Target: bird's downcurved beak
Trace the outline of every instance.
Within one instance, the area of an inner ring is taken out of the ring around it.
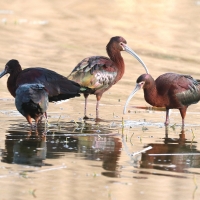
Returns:
[[[125,104],[123,114],[126,114],[126,107],[128,106],[129,102],[137,91],[141,89],[141,85],[139,84],[137,84],[135,88],[129,96]]]
[[[125,51],[133,56],[141,63],[145,70],[148,75],[149,73],[148,69],[145,64],[139,56],[129,47],[125,44],[123,42],[123,47]]]
[[[7,74],[7,70],[5,68],[0,74],[0,78],[1,78],[5,75]]]

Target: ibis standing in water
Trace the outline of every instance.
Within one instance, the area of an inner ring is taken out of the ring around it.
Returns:
[[[16,90],[19,86],[20,85],[28,83],[38,83],[43,84],[46,89],[48,92],[49,101],[56,101],[63,100],[71,98],[78,96],[80,96],[81,91],[85,89],[86,88],[79,87],[81,86],[77,83],[73,81],[69,80],[65,77],[51,70],[45,68],[37,67],[31,68],[27,68],[23,70],[21,66],[17,60],[12,59],[6,63],[5,68],[0,74],[0,78],[4,76],[6,74],[10,74],[10,75],[7,81],[7,87],[12,96],[15,97],[16,95]]]
[[[184,121],[186,114],[187,108],[192,104],[196,104],[200,99],[200,80],[195,79],[189,75],[184,75],[173,73],[165,73],[154,80],[150,74],[143,74],[137,79],[137,83],[135,88],[128,98],[125,105],[124,109],[124,113],[126,113],[126,108],[129,102],[134,95],[138,90],[142,88],[144,92],[144,97],[147,103],[153,106],[158,107],[166,107],[166,116],[165,125],[169,125],[169,109],[179,109],[182,119],[182,126],[184,126]]]
[[[122,77],[124,73],[125,69],[125,64],[120,52],[125,51],[133,56],[142,64],[145,69],[146,73],[148,73],[148,70],[143,61],[139,57],[132,49],[128,47],[126,40],[123,37],[118,36],[112,37],[106,47],[107,53],[110,58],[102,56],[94,56],[83,59],[74,69],[68,77],[68,79],[73,80],[82,86],[92,89],[84,92],[85,102],[84,119],[87,119],[87,100],[89,95],[92,94],[96,95],[96,101],[97,99],[96,108],[96,118],[99,119],[99,103],[102,96],[105,91],[106,91],[119,81]]]
[[[23,92],[28,93],[28,87],[29,87],[30,91],[34,92],[33,87],[36,87],[30,84],[41,84],[37,92],[43,92],[44,97],[46,100],[46,96],[48,93],[48,101],[50,102],[63,100],[79,96],[82,91],[85,91],[86,88],[81,87],[78,83],[72,81],[67,79],[67,78],[55,72],[54,71],[39,67],[29,68],[22,70],[21,66],[17,60],[12,59],[6,63],[5,68],[0,74],[0,78],[4,76],[6,74],[10,74],[7,81],[7,87],[9,91],[13,97],[16,97],[16,91],[18,87],[25,84],[29,84],[18,90],[18,98],[17,102],[22,101],[23,104],[22,98],[19,98],[19,95],[23,95]],[[47,94],[45,94],[45,91],[47,91]],[[46,105],[45,107],[44,111],[46,109]],[[38,93],[33,93],[36,94]]]
[[[32,117],[35,121],[35,126],[36,128],[39,121],[43,116],[44,114],[47,118],[46,113],[48,106],[49,101],[48,100],[48,93],[45,88],[44,85],[35,83],[36,84],[24,84],[19,86],[16,91],[15,102],[16,107],[19,112],[26,118],[28,122],[31,126],[33,129],[34,125],[32,123]]]

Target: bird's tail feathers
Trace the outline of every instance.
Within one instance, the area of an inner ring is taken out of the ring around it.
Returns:
[[[87,93],[92,94],[93,93],[93,89],[86,87],[81,86],[80,89],[80,93]]]

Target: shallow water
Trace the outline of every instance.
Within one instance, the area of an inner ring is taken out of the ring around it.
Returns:
[[[128,105],[129,112],[125,115],[122,114],[125,101],[134,87],[136,78],[144,72],[139,63],[129,55],[122,53],[126,64],[126,71],[121,81],[111,88],[102,98],[100,106],[100,114],[102,121],[95,123],[95,96],[89,97],[88,111],[91,119],[83,121],[83,113],[84,101],[83,97],[73,99],[61,104],[50,104],[48,111],[48,124],[42,123],[38,130],[31,131],[26,121],[16,110],[13,99],[6,88],[7,76],[0,79],[0,153],[1,157],[0,168],[1,199],[110,199],[114,200],[123,199],[199,199],[200,171],[200,105],[196,104],[189,107],[185,121],[186,125],[183,131],[181,127],[181,118],[178,110],[173,110],[170,115],[170,125],[166,128],[163,123],[165,119],[165,111],[152,108],[144,101],[142,91],[138,92]],[[1,35],[0,44],[1,48],[0,57],[0,72],[4,67],[6,62],[10,59],[14,58],[19,60],[23,68],[38,66],[49,68],[67,76],[76,64],[86,57],[92,55],[106,55],[105,47],[111,36],[120,35],[126,38],[129,46],[136,51],[147,65],[151,74],[155,77],[166,72],[174,72],[186,74],[190,74],[195,77],[200,77],[199,67],[200,63],[199,55],[200,51],[200,4],[198,0],[141,1],[115,1],[115,5],[108,1],[58,1],[54,2],[44,1],[32,1],[24,2],[18,0],[1,2],[0,13],[0,31]]]
[[[165,114],[164,111],[155,111],[144,109],[133,108],[134,113],[146,118],[139,120],[128,119],[122,120],[115,117],[106,121],[97,123],[93,119],[85,121],[81,120],[81,114],[77,115],[75,120],[67,113],[64,112],[60,115],[53,112],[49,112],[48,126],[42,123],[37,131],[31,131],[24,118],[20,116],[17,112],[11,109],[4,113],[1,110],[1,137],[0,144],[1,154],[0,177],[3,199],[13,199],[14,195],[18,199],[36,198],[61,199],[130,199],[134,198],[139,199],[152,199],[156,198],[165,199],[181,198],[186,199],[198,199],[200,193],[198,188],[200,175],[200,147],[199,143],[200,139],[199,133],[200,127],[198,123],[187,124],[183,132],[180,125],[172,124],[167,128],[165,128],[162,121]],[[178,121],[179,115],[176,113],[171,113],[171,120],[173,123]],[[197,113],[189,113],[187,118],[192,118],[195,120]],[[1,101],[1,105],[6,107],[7,101]],[[70,100],[67,106],[72,106],[74,102]],[[108,109],[112,109],[112,106],[107,105]],[[153,114],[156,122],[151,119]]]

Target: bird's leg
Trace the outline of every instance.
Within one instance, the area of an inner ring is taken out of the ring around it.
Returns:
[[[45,124],[49,125],[48,124],[48,120],[47,113],[46,111],[43,115],[45,116]]]
[[[166,125],[165,128],[165,138],[168,138],[169,126]]]
[[[43,116],[42,114],[39,118],[38,123],[41,123],[43,118]]]
[[[40,116],[38,122],[39,123],[41,123],[44,116],[45,118],[45,120],[48,121],[47,115],[46,111],[45,113],[42,113],[44,114]]]
[[[182,119],[182,128],[183,128],[185,124],[184,123],[184,117],[185,119],[187,107],[183,107],[185,108],[181,108],[179,109]]]
[[[35,129],[37,129],[37,126],[40,121],[40,120],[42,116],[39,116],[35,117]]]
[[[84,92],[85,101],[84,114],[84,118],[82,119],[89,119],[89,117],[87,115],[87,101],[89,94],[85,94]]]
[[[28,123],[31,125],[32,125],[32,120],[30,115],[25,115],[25,119],[26,118]]]
[[[99,119],[99,103],[102,95],[96,95],[97,102],[96,105],[96,119]]]
[[[97,99],[96,108],[96,117],[98,120],[99,116],[99,101]]]
[[[166,108],[166,119],[165,124],[166,126],[169,125],[169,110],[170,109]]]
[[[32,124],[32,120],[30,115],[25,115],[25,117],[30,125],[32,130],[33,129],[36,127]]]
[[[44,115],[47,120],[48,120],[47,116],[47,112],[45,112]]]

